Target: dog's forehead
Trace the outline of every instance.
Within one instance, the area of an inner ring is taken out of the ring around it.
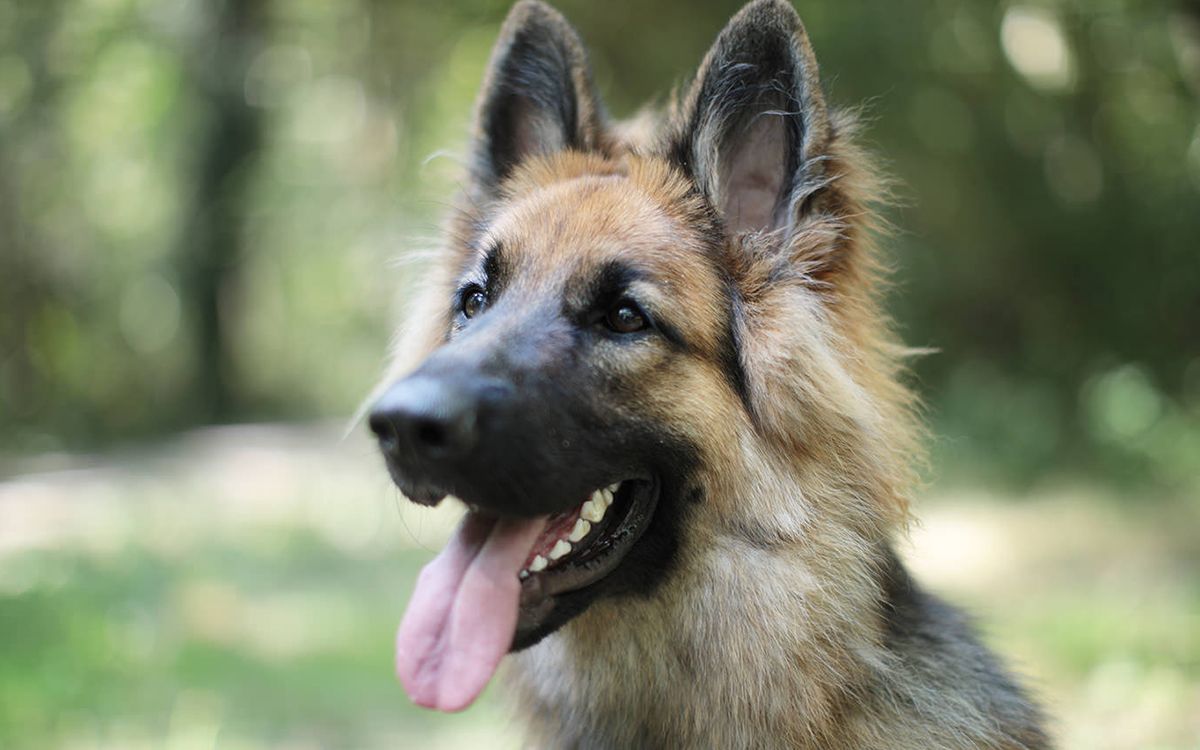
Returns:
[[[716,274],[704,237],[684,221],[666,197],[624,174],[579,176],[546,185],[516,198],[497,216],[488,231],[488,243],[503,248],[504,258],[514,277],[529,283],[554,283],[558,285],[592,274],[616,261],[633,267],[678,292],[692,283],[706,285],[714,282]]]

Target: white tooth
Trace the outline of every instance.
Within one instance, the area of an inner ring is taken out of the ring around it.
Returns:
[[[599,522],[604,517],[605,507],[602,502],[597,502],[590,500],[585,502],[581,508],[580,515],[582,518],[593,523]]]
[[[569,553],[572,549],[571,544],[566,541],[559,539],[555,544],[549,554],[550,560],[557,560]]]
[[[605,508],[606,508],[612,504],[614,498],[612,493],[609,489],[600,490],[603,501]]]
[[[519,580],[523,580],[527,579],[530,575],[530,570],[524,569],[519,572]]]
[[[570,542],[579,542],[591,531],[591,524],[583,518],[578,518],[568,538]]]
[[[590,498],[592,502],[598,505],[603,504],[604,500],[604,489],[596,489],[592,494]]]
[[[606,488],[609,493],[614,495],[619,489],[621,485],[621,482],[617,482]]]
[[[532,572],[538,572],[544,570],[547,566],[548,562],[545,557],[537,554],[528,569]]]

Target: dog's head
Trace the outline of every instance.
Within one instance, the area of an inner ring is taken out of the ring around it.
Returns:
[[[401,632],[400,672],[415,700],[454,709],[472,700],[504,651],[532,645],[602,597],[647,594],[671,572],[689,508],[706,500],[706,482],[738,449],[739,436],[753,429],[796,444],[804,432],[768,406],[791,361],[755,328],[788,325],[772,312],[772,289],[804,290],[786,301],[794,318],[823,326],[837,279],[863,273],[843,250],[852,241],[847,201],[831,148],[835,130],[820,91],[814,57],[797,14],[782,0],[754,1],[729,22],[664,126],[642,135],[609,124],[594,90],[579,39],[558,13],[541,3],[525,0],[515,7],[501,33],[479,101],[471,185],[445,254],[415,312],[428,339],[426,357],[405,376],[387,383],[369,418],[397,486],[413,501],[432,505],[454,494],[471,509],[454,541],[425,572]],[[844,295],[840,314],[853,315],[858,301]],[[807,415],[809,430],[821,414]]]

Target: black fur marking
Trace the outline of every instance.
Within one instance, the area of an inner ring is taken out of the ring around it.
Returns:
[[[617,261],[609,261],[589,278],[580,295],[583,309],[606,310],[622,298],[632,284],[649,279],[648,275],[636,267]]]
[[[492,306],[508,283],[511,275],[509,265],[504,262],[501,242],[496,242],[470,256],[466,265],[460,272],[460,280],[455,288],[451,302],[454,313],[452,317],[446,340],[465,325],[465,319],[461,312],[460,306],[465,294],[474,287],[483,289],[487,297],[487,307]]]
[[[920,620],[916,615],[915,599],[919,594],[909,574],[892,549],[888,547],[883,552],[881,571],[881,585],[883,597],[881,607],[884,629],[889,642],[916,636]]]
[[[510,275],[508,264],[504,262],[502,251],[503,247],[501,243],[497,242],[488,248],[485,254],[482,269],[485,281],[483,286],[491,300],[497,297],[500,291],[508,284]]]
[[[718,354],[722,370],[746,411],[754,420],[755,414],[751,397],[748,379],[743,364],[741,334],[744,326],[745,312],[741,296],[733,280],[726,276],[725,285],[725,295],[729,303],[729,316],[724,337]]]

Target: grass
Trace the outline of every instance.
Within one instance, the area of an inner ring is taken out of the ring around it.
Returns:
[[[493,691],[462,715],[443,716],[411,708],[392,675],[392,637],[419,565],[432,554],[455,519],[449,510],[422,511],[399,502],[366,442],[324,429],[241,427],[193,433],[149,452],[105,457],[45,457],[10,469],[0,484],[0,744],[5,748],[442,748],[517,747],[519,735]],[[1110,496],[1102,491],[1067,487],[1016,500],[976,490],[940,489],[922,504],[907,555],[921,579],[978,615],[989,641],[1013,660],[1050,706],[1062,748],[1194,750],[1200,747],[1200,512],[1194,501]]]

